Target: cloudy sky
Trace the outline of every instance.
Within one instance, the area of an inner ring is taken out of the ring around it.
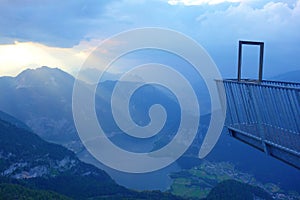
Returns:
[[[275,1],[259,0],[138,0],[125,0],[107,1],[85,0],[0,0],[0,75],[15,75],[25,68],[36,68],[44,65],[52,67],[59,67],[73,74],[78,70],[92,50],[104,39],[125,30],[146,27],[159,27],[173,29],[189,36],[198,42],[206,49],[217,65],[224,76],[235,76],[237,57],[237,44],[239,39],[265,41],[265,76],[271,76],[286,72],[300,69],[300,0]],[[249,56],[252,60],[251,55],[258,50],[249,48]],[[250,75],[255,70],[249,69]]]

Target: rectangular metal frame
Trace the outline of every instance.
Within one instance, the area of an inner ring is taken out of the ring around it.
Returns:
[[[263,69],[263,65],[264,47],[264,42],[250,41],[244,41],[240,40],[239,42],[238,59],[238,78],[237,76],[238,81],[241,81],[241,74],[242,56],[242,46],[245,45],[258,45],[260,48],[259,65],[259,73],[258,82],[261,82],[262,80]]]

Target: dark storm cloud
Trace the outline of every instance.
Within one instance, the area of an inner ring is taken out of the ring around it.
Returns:
[[[42,0],[44,1],[36,0],[1,0],[0,5],[0,33],[0,43],[9,43],[15,40],[24,41],[31,41],[43,43],[52,46],[69,47],[78,43],[91,29],[100,28],[95,26],[95,19],[99,19],[105,7],[105,1],[81,0]]]

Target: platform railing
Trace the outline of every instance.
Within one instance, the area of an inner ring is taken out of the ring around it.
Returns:
[[[227,101],[227,107],[226,126],[232,134],[243,134],[243,141],[248,143],[264,151],[269,154],[279,158],[285,161],[289,155],[274,155],[274,148],[277,148],[297,157],[300,164],[300,84],[296,83],[292,83],[272,81],[267,81],[257,82],[249,80],[242,80],[226,79],[217,81],[217,84],[223,84],[225,88]],[[287,162],[299,168],[298,164]]]

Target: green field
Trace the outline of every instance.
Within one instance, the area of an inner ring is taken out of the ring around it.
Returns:
[[[205,198],[208,194],[212,188],[222,181],[232,179],[240,182],[245,183],[262,188],[273,196],[283,195],[292,199],[300,199],[300,195],[295,192],[288,192],[282,191],[278,185],[271,183],[261,183],[255,179],[253,175],[241,172],[236,169],[234,165],[228,162],[213,163],[213,162],[204,161],[201,165],[188,170],[184,170],[170,175],[173,181],[169,191],[173,194],[176,195],[187,198],[198,199]]]

